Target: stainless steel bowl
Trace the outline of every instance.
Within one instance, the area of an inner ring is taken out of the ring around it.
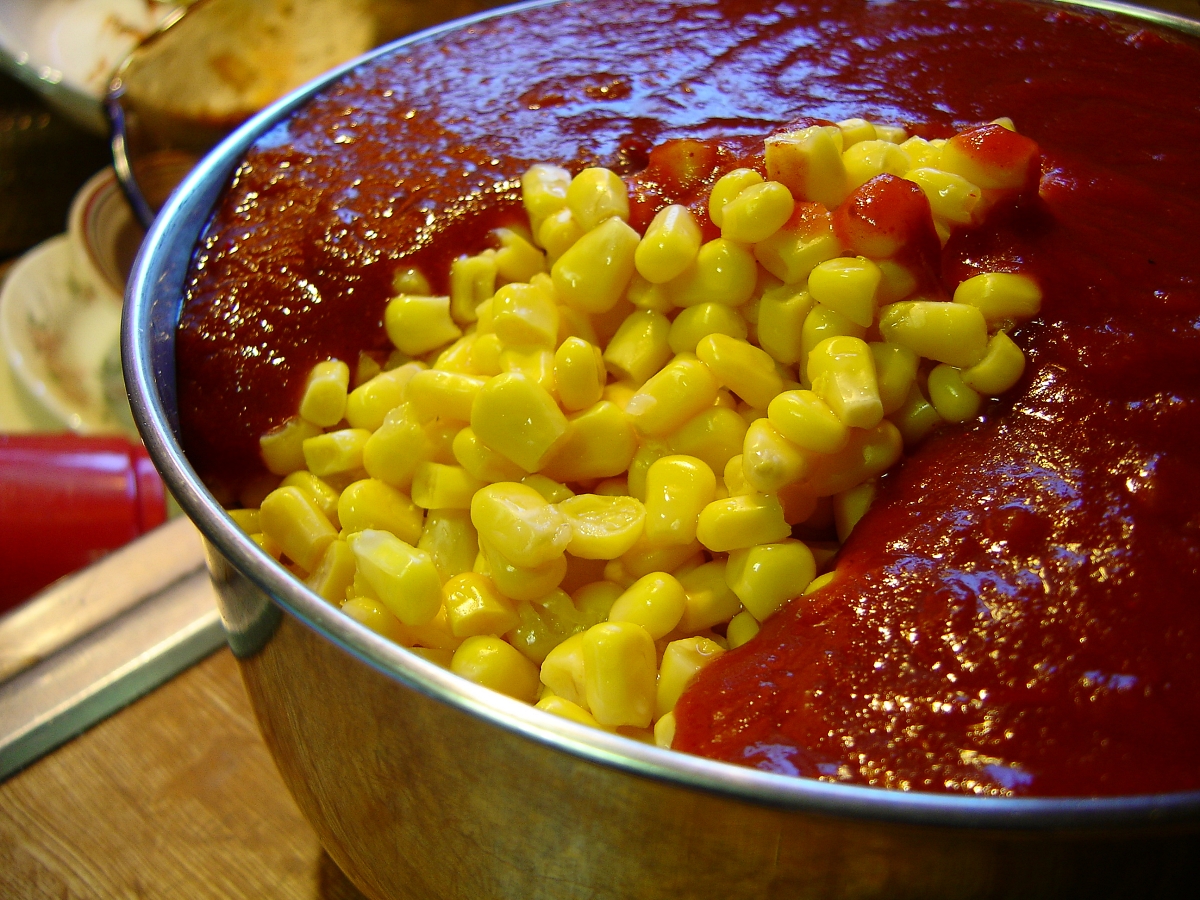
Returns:
[[[146,241],[129,290],[123,334],[127,384],[146,444],[180,503],[204,533],[226,627],[262,728],[286,782],[335,862],[371,897],[381,898],[594,898],[757,898],[1174,897],[1185,895],[1200,837],[1200,793],[1089,799],[994,799],[896,792],[783,777],[669,752],[576,725],[470,684],[369,632],[314,595],[265,556],[229,519],[196,476],[179,444],[175,397],[175,334],[190,256],[229,177],[254,139],[350,69],[345,67],[266,110],[232,135],[194,170],[161,213]],[[445,27],[407,40],[433,40]]]

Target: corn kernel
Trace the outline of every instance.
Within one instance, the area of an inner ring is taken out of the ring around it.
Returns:
[[[525,376],[514,373],[506,373],[492,378],[477,392],[471,411],[470,426],[479,440],[528,472],[536,472],[568,433],[568,421],[549,393]]]
[[[567,433],[554,453],[548,457],[543,467],[544,473],[562,482],[569,482],[617,476],[625,472],[631,463],[638,448],[637,436],[627,414],[617,405],[608,401],[602,401],[569,417]]]
[[[768,407],[768,421],[787,439],[800,448],[822,454],[835,453],[844,447],[849,437],[848,427],[827,403],[811,390],[791,390],[777,394]]]
[[[464,639],[456,637],[451,630],[444,606],[439,606],[433,618],[428,622],[418,625],[408,625],[402,622],[397,623],[401,643],[409,647],[421,647],[440,650],[453,651],[461,645]]]
[[[878,262],[882,277],[877,293],[877,299],[880,304],[890,304],[907,298],[916,290],[917,284],[916,278],[908,267],[893,259],[885,259]]]
[[[872,429],[852,429],[846,447],[833,455],[813,457],[807,485],[817,497],[831,496],[853,487],[868,478],[881,474],[899,459],[903,451],[903,438],[895,425],[885,418]]]
[[[606,620],[613,604],[623,591],[621,585],[605,580],[587,582],[572,593],[572,600],[587,628]]]
[[[671,749],[676,731],[676,719],[672,711],[658,718],[654,725],[653,732],[655,745],[664,749]]]
[[[349,380],[349,368],[344,362],[335,359],[317,363],[308,374],[299,409],[300,414],[304,419],[324,428],[336,425],[343,417],[346,405]]]
[[[364,446],[372,433],[362,429],[342,429],[305,439],[302,443],[302,449],[307,469],[319,477],[356,470],[362,467]]]
[[[874,480],[868,480],[833,497],[833,504],[835,524],[839,542],[844,544],[857,523],[865,514],[875,496],[876,485]]]
[[[919,443],[939,424],[943,421],[935,408],[927,401],[918,384],[914,382],[904,403],[891,418],[902,435],[904,445],[911,448]]]
[[[471,428],[465,427],[457,432],[452,444],[452,451],[455,461],[475,478],[484,482],[509,481],[518,481],[526,474],[524,470],[508,459],[480,442]]]
[[[690,637],[670,642],[664,650],[656,693],[656,717],[662,717],[672,712],[680,696],[699,672],[724,653],[725,649],[710,639],[702,637]]]
[[[548,261],[555,262],[583,236],[584,232],[573,216],[569,208],[564,207],[543,220],[536,232],[538,243],[546,250]]]
[[[726,631],[726,636],[731,650],[744,645],[759,632],[760,626],[758,622],[750,612],[744,610],[736,615],[729,621]]]
[[[903,177],[917,184],[929,200],[931,211],[935,218],[956,225],[969,225],[974,221],[982,196],[980,188],[961,176],[938,169],[924,168],[914,168],[905,173]]]
[[[717,303],[704,303],[681,310],[670,325],[668,337],[669,349],[675,353],[694,353],[698,342],[707,335],[718,333],[738,339],[745,339],[747,335],[747,324],[738,311],[726,305]]]
[[[424,363],[410,362],[393,369],[381,372],[358,386],[348,396],[345,408],[345,417],[352,427],[374,431],[380,427],[387,413],[405,400],[406,387],[413,375],[425,368]]]
[[[879,329],[884,340],[909,348],[920,356],[961,368],[969,367],[980,361],[986,352],[987,338],[987,324],[981,311],[973,305],[935,301],[905,301],[888,305],[880,311]]]
[[[646,475],[649,468],[655,461],[672,453],[670,446],[666,442],[647,441],[637,449],[628,466],[626,476],[627,487],[630,495],[645,502],[646,498]]]
[[[428,512],[417,546],[431,556],[440,579],[444,583],[456,575],[470,571],[479,552],[478,537],[467,510],[433,509]]]
[[[981,395],[963,381],[961,370],[942,363],[929,372],[928,387],[930,401],[942,419],[949,422],[962,422],[972,418],[977,414],[981,403]]]
[[[405,625],[416,626],[430,622],[441,608],[441,584],[435,567],[429,555],[403,541],[390,532],[377,530],[365,530],[349,535],[347,541],[356,558],[359,571],[387,608]]]
[[[906,139],[899,144],[899,148],[905,153],[909,160],[911,168],[926,168],[939,169],[941,165],[941,155],[944,141],[931,141],[915,136]]]
[[[985,190],[1010,190],[1022,188],[1036,169],[1038,149],[1037,143],[994,123],[956,134],[946,141],[941,153],[940,168],[962,176]]]
[[[783,184],[796,199],[820,202],[831,209],[839,205],[849,192],[846,173],[842,158],[842,135],[836,126],[813,126],[796,131],[772,135],[766,139],[765,160],[768,177]]]
[[[463,256],[452,261],[450,271],[449,315],[452,321],[465,326],[477,320],[477,312],[479,305],[489,299],[494,292],[496,279],[496,264],[494,251],[486,251],[474,256]]]
[[[531,601],[542,598],[560,586],[567,573],[568,563],[564,555],[560,555],[536,566],[517,566],[485,541],[480,541],[480,548],[486,563],[486,572],[500,593],[516,601]]]
[[[697,523],[701,511],[713,500],[716,482],[712,469],[700,459],[683,455],[669,455],[655,461],[647,468],[645,482],[645,536],[652,545],[687,545],[695,541]]]
[[[336,538],[336,532],[311,497],[294,487],[283,487],[272,492],[263,500],[260,510],[260,524],[265,535],[277,544],[289,558],[308,573],[315,569],[329,544]]]
[[[641,502],[631,497],[608,497],[591,494],[581,494],[558,503],[558,508],[571,527],[571,538],[566,549],[572,556],[585,559],[615,559],[629,550],[641,535],[645,517],[645,508]]]
[[[536,235],[542,222],[548,217],[566,207],[567,192],[571,181],[571,174],[564,168],[548,164],[535,164],[525,171],[521,178],[521,186],[522,200],[533,230]]]
[[[679,633],[693,634],[730,620],[741,608],[741,602],[729,587],[725,578],[726,560],[720,559],[704,563],[677,577],[685,592],[685,610],[678,626]]]
[[[556,345],[559,326],[559,314],[555,298],[548,286],[540,283],[510,283],[499,288],[492,299],[493,328],[500,340],[509,345],[527,345],[552,348]]]
[[[554,357],[554,376],[557,393],[562,404],[567,410],[576,411],[589,407],[601,399],[607,376],[602,355],[599,348],[587,341],[577,337],[569,337],[559,345]]]
[[[344,540],[335,540],[329,544],[316,567],[305,580],[306,585],[325,600],[340,607],[346,596],[347,588],[352,584],[356,568],[355,558],[348,545]]]
[[[879,175],[885,173],[900,177],[911,168],[911,162],[907,154],[893,143],[882,140],[864,140],[847,147],[843,155],[843,163],[846,171],[847,185],[850,190],[854,190]]]
[[[1039,312],[1042,299],[1041,288],[1030,278],[1024,275],[997,272],[977,275],[967,279],[958,285],[954,293],[954,302],[978,308],[989,326],[994,327],[1011,322],[1020,322],[1035,316]]]
[[[466,638],[471,636],[489,634],[493,635],[502,634],[515,627],[519,620],[511,601],[498,592],[490,578],[471,572],[465,572],[452,578],[443,585],[442,593],[448,621],[452,632],[456,637]]]
[[[428,279],[419,269],[413,267],[397,268],[393,274],[392,283],[392,294],[429,294],[431,289]]]
[[[533,703],[536,699],[540,683],[536,666],[503,639],[490,635],[476,635],[466,639],[454,653],[450,666],[451,672],[478,684],[527,703]]]
[[[919,359],[913,351],[899,345],[885,342],[873,342],[869,344],[875,365],[879,393],[884,415],[889,415],[902,407],[916,378]]]
[[[536,664],[540,666],[551,651],[571,635],[585,629],[583,618],[575,608],[570,597],[563,590],[555,589],[544,596],[517,604],[520,625],[505,634],[510,643]]]
[[[540,681],[559,698],[585,710],[587,705],[584,651],[584,634],[580,632],[569,636],[548,652],[540,668]]]
[[[763,183],[764,179],[760,173],[752,169],[746,168],[737,168],[724,175],[716,181],[710,192],[708,207],[710,219],[717,227],[721,227],[723,223],[725,206],[749,186]]]
[[[626,290],[626,297],[635,308],[642,309],[647,309],[666,314],[671,312],[674,308],[674,304],[664,284],[655,284],[648,281],[639,273],[635,271]]]
[[[462,336],[462,332],[450,316],[450,296],[439,297],[411,295],[401,295],[389,301],[385,311],[385,329],[394,346],[410,356],[419,356],[453,341]]]
[[[648,226],[635,252],[635,265],[638,273],[650,284],[663,284],[681,274],[695,259],[701,244],[701,234],[699,226],[688,208],[681,205],[670,205],[659,211]]]
[[[613,171],[599,167],[591,167],[583,170],[571,180],[566,193],[566,202],[576,220],[585,231],[590,230],[609,218],[615,216],[622,220],[629,220],[629,205],[625,183]]]
[[[839,312],[815,303],[804,321],[801,333],[801,374],[807,377],[806,366],[814,349],[827,338],[838,336],[864,338],[866,329],[852,322]]]
[[[474,494],[471,504],[471,519],[482,541],[494,546],[506,559],[521,567],[536,567],[561,556],[571,538],[571,527],[559,510],[532,488],[518,483],[504,482],[483,487]]]
[[[280,483],[279,487],[297,487],[312,498],[325,516],[335,525],[338,521],[337,506],[339,498],[339,492],[328,483],[309,472],[304,470],[288,474]]]
[[[807,371],[813,392],[828,404],[841,421],[849,427],[871,428],[878,424],[883,415],[873,356],[867,344],[857,337],[836,336],[824,340],[813,349],[809,357]]]
[[[787,223],[793,213],[795,204],[792,195],[784,185],[774,181],[767,181],[746,187],[723,207],[721,229],[722,237],[744,243],[756,243],[767,239]]]
[[[407,399],[416,415],[421,421],[426,422],[436,419],[451,419],[457,422],[469,421],[475,396],[489,379],[457,372],[435,369],[417,371],[409,380],[406,393]]]
[[[843,152],[847,151],[851,147],[865,141],[871,141],[876,139],[876,127],[869,121],[858,117],[841,120],[836,123],[842,135]]]
[[[564,484],[542,474],[523,475],[519,480],[521,483],[533,488],[549,502],[556,504],[577,495]]]
[[[700,513],[697,526],[697,539],[710,551],[723,552],[762,543],[775,542],[790,536],[791,528],[784,519],[782,507],[776,497],[764,494],[746,494],[710,502]]]
[[[625,411],[640,434],[654,437],[666,435],[678,428],[694,416],[714,404],[719,384],[709,367],[697,359],[678,356],[643,384],[629,401]]]
[[[544,696],[535,704],[537,708],[573,722],[595,728],[601,727],[594,717],[585,709],[579,705],[556,695],[550,694]]]
[[[584,633],[583,649],[587,706],[600,724],[608,726],[629,725],[645,729],[651,724],[656,704],[657,665],[653,639],[642,626],[628,622],[606,622],[594,626]]]
[[[398,644],[404,644],[404,637],[401,624],[391,612],[376,598],[356,596],[347,600],[341,607],[342,611],[351,618],[378,634]]]
[[[754,489],[746,482],[743,467],[743,456],[739,453],[729,459],[723,471],[722,479],[725,490],[725,497],[717,496],[713,499],[723,499],[744,494],[755,493]]]
[[[788,600],[800,594],[816,575],[816,564],[812,553],[802,541],[786,540],[731,551],[726,568],[726,578],[731,590],[738,596],[744,608],[761,623],[784,606]]]
[[[797,203],[790,220],[772,236],[754,245],[754,256],[769,273],[787,284],[802,284],[819,262],[837,257],[843,251],[840,242],[834,233],[830,213],[823,205],[815,203]]]
[[[449,670],[452,662],[454,651],[450,649],[434,648],[419,646],[409,647],[409,651],[414,655],[417,656],[442,668]]]
[[[560,297],[568,304],[584,312],[595,314],[603,313],[613,308],[621,298],[634,271],[634,256],[641,236],[622,220],[614,216],[587,231],[556,260],[551,269],[553,283]]]
[[[656,545],[649,541],[644,534],[631,549],[619,559],[624,571],[631,579],[626,586],[634,580],[655,571],[674,572],[703,550],[699,543]]]
[[[665,316],[651,310],[637,310],[626,317],[602,354],[609,371],[617,378],[641,385],[673,356],[667,339],[672,325]]]
[[[402,490],[408,489],[417,465],[421,462],[433,458],[435,447],[431,436],[422,426],[411,404],[404,403],[387,413],[381,426],[368,438],[363,447],[362,464],[371,476]]]
[[[240,530],[249,535],[261,532],[259,509],[229,509],[225,511]],[[283,483],[279,486],[288,486]]]
[[[751,490],[763,493],[775,493],[787,485],[803,479],[807,474],[809,466],[808,455],[779,432],[766,418],[756,420],[750,424],[745,436],[742,455],[742,476]]]
[[[812,307],[814,301],[808,292],[793,285],[783,285],[764,292],[758,307],[758,345],[777,362],[787,365],[795,364],[803,358],[801,337],[804,322]]]
[[[685,423],[669,437],[668,446],[671,454],[695,457],[707,464],[714,473],[723,471],[730,458],[741,452],[747,428],[747,422],[735,410],[722,406],[714,406],[703,411]]]
[[[684,272],[667,284],[667,292],[676,306],[686,307],[709,302],[721,303],[734,307],[742,305],[753,295],[757,278],[757,263],[751,252],[739,244],[724,238],[718,238],[701,245],[694,261]]]
[[[464,467],[431,462],[421,462],[414,473],[411,491],[412,501],[418,507],[425,509],[469,509],[474,492],[485,485],[485,481],[474,478]]]
[[[494,256],[497,278],[506,282],[529,282],[535,275],[546,272],[545,255],[528,240],[526,235],[509,228],[496,228],[492,233],[500,243],[500,247]]]
[[[355,481],[342,492],[338,501],[338,518],[344,533],[351,533],[370,529],[388,531],[407,543],[414,544],[419,540],[423,526],[423,513],[406,494],[381,481],[373,478]]]
[[[1005,332],[997,332],[989,341],[987,350],[982,360],[974,366],[962,371],[961,376],[964,383],[969,387],[986,396],[998,396],[1013,387],[1020,378],[1024,370],[1025,361],[1023,352]]]
[[[259,441],[260,454],[266,468],[272,474],[282,476],[306,468],[302,445],[304,441],[321,433],[321,429],[316,425],[298,416],[288,419],[281,425],[261,437]]]
[[[639,578],[617,598],[609,612],[608,622],[632,622],[644,627],[653,639],[657,640],[674,631],[682,616],[687,602],[685,592],[679,581],[671,575],[664,572],[653,572]]]
[[[501,373],[514,373],[524,376],[551,395],[555,387],[554,372],[554,353],[547,347],[507,347],[501,352],[499,361]]]
[[[814,267],[808,278],[808,290],[814,300],[826,307],[838,311],[852,322],[864,328],[870,326],[875,316],[876,292],[882,276],[879,267],[869,259],[860,256],[852,258],[839,258],[825,261]]]

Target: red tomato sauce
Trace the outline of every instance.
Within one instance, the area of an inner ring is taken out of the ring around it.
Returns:
[[[294,412],[307,371],[318,360],[386,349],[381,321],[395,269],[415,264],[443,291],[450,258],[483,248],[488,229],[519,216],[518,176],[533,161],[608,165],[630,175],[646,167],[650,148],[674,137],[760,143],[777,126],[809,116],[834,120],[856,115],[933,135],[1007,114],[1043,151],[1038,199],[985,230],[957,235],[939,254],[943,290],[982,270],[1022,271],[1037,277],[1046,293],[1041,317],[1015,335],[1030,363],[1024,383],[968,426],[946,430],[884,478],[877,499],[839,556],[835,584],[779,612],[753,641],[706,669],[678,706],[677,748],[779,772],[911,789],[1006,794],[1106,794],[1200,788],[1200,502],[1200,258],[1190,234],[1200,212],[1200,42],[1153,28],[1021,2],[830,2],[792,5],[752,0],[664,3],[603,0],[518,14],[386,55],[329,89],[256,144],[227,191],[196,257],[178,339],[180,419],[189,458],[218,496],[231,497],[261,470],[257,438]],[[655,209],[653,178],[643,176],[644,215]]]

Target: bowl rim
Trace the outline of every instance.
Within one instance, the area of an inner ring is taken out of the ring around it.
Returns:
[[[186,458],[157,386],[153,351],[166,346],[169,353],[171,387],[174,383],[174,333],[181,307],[183,281],[195,244],[229,178],[251,145],[316,95],[364,63],[495,17],[576,0],[530,0],[448,22],[402,38],[347,62],[270,105],[234,131],[199,163],[169,198],[143,242],[127,290],[121,337],[124,372],[134,417],[147,449],[173,495],[209,542],[278,606],[359,660],[409,688],[515,734],[589,762],[637,776],[758,806],[785,811],[932,827],[1010,831],[1077,830],[1083,832],[1129,826],[1167,825],[1200,820],[1200,791],[1098,797],[998,798],[903,791],[820,781],[770,773],[655,747],[575,723],[473,684],[379,636],[324,601],[267,556],[239,528],[205,488]],[[1138,18],[1200,37],[1200,22],[1157,10],[1104,0],[1050,0],[1052,4],[1084,7]],[[155,307],[163,307],[173,316],[166,325],[155,320]]]

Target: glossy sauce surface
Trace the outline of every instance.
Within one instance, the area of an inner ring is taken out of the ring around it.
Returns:
[[[294,411],[307,369],[319,359],[385,349],[381,320],[395,269],[416,264],[442,289],[450,258],[483,247],[487,229],[518,214],[516,179],[531,161],[600,162],[635,172],[655,143],[674,137],[762,137],[774,127],[808,115],[838,120],[853,115],[938,129],[1008,115],[1043,148],[1042,199],[996,229],[955,238],[941,253],[945,287],[984,269],[1022,270],[1038,277],[1046,293],[1041,320],[1018,335],[1031,363],[1026,384],[971,425],[935,439],[891,475],[841,555],[835,585],[779,613],[753,642],[709,668],[680,704],[677,747],[775,771],[906,788],[994,793],[1091,794],[1198,787],[1200,540],[1200,265],[1181,224],[1200,219],[1200,53],[1195,42],[1026,3],[838,2],[798,6],[729,0],[681,5],[614,1],[524,13],[408,49],[363,67],[258,143],[231,186],[197,255],[179,339],[181,425],[191,461],[219,495],[231,496],[258,471],[257,437]]]

